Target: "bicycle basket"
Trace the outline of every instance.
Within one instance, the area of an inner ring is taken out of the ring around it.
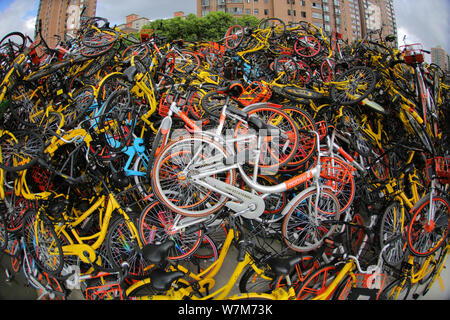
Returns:
[[[347,281],[344,288],[340,294],[337,300],[365,300],[369,297],[369,300],[378,300],[384,286],[385,278],[386,278],[385,274],[376,273],[372,274],[355,274],[353,279],[351,276]]]
[[[404,59],[407,64],[421,63],[424,62],[424,57],[422,51],[423,48],[421,44],[417,43],[413,44],[411,44],[402,46],[401,45],[400,50],[403,54]]]
[[[321,140],[327,136],[327,125],[326,121],[318,121],[320,122],[316,122],[320,139]]]
[[[325,179],[338,183],[346,184],[352,179],[353,173],[356,169],[349,165],[344,162],[338,158],[332,157],[321,157],[321,172],[320,176]]]
[[[118,299],[123,300],[123,297],[121,288],[119,284],[113,283],[115,284],[108,284],[101,286],[90,287],[86,288],[86,300],[109,300]]]
[[[241,104],[242,102],[242,105],[246,106],[259,102],[266,102],[271,96],[271,91],[269,87],[257,81],[255,81],[248,85],[238,99]]]
[[[434,157],[436,158],[431,158],[426,161],[426,179],[427,183],[430,183],[432,179],[437,178],[439,179],[440,183],[445,184],[450,184],[450,157]]]
[[[140,33],[141,43],[148,42],[153,34],[153,30],[151,29],[147,29],[143,28]]]
[[[161,96],[160,104],[158,110],[159,115],[162,117],[166,117],[168,114],[171,105],[174,100],[175,94],[168,92],[169,93],[164,93],[162,97]],[[181,97],[177,102],[177,106],[181,109],[182,112],[186,113],[188,111],[186,110],[188,106],[187,101],[185,98]]]

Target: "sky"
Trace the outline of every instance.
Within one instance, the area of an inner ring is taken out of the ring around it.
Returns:
[[[399,44],[402,45],[405,34],[407,43],[422,43],[425,49],[441,45],[450,55],[450,0],[394,0],[399,36]],[[151,19],[166,18],[173,17],[174,11],[183,11],[187,14],[196,12],[196,0],[98,0],[97,9],[97,15],[108,19],[112,25],[124,23],[126,15],[133,13]],[[0,30],[0,38],[12,31],[20,31],[31,36],[34,32],[35,18],[39,0],[0,0],[0,15],[1,19]]]

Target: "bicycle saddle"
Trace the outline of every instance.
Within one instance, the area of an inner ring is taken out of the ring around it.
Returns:
[[[170,289],[173,282],[180,278],[184,276],[184,273],[180,272],[181,271],[167,272],[159,268],[151,271],[149,275],[153,288],[159,291],[166,291]]]
[[[130,66],[123,72],[123,76],[129,80],[127,81],[133,82],[134,80],[135,75],[138,73],[137,67],[135,66]]]
[[[142,249],[142,256],[146,262],[150,263],[151,264],[159,264],[165,261],[165,260],[168,256],[168,253],[170,249],[174,247],[175,243],[172,241],[168,241],[160,244],[149,244],[145,245]]]
[[[249,116],[247,120],[249,126],[254,129],[258,131],[261,135],[263,133],[259,130],[266,130],[266,136],[273,136],[278,135],[281,133],[280,129],[272,125],[268,124],[266,124],[263,120],[256,116]]]
[[[229,83],[222,87],[217,88],[216,92],[226,94],[232,97],[237,98],[244,92],[244,89],[240,81],[238,80],[234,80],[236,81],[230,81]]]
[[[271,269],[277,276],[281,276],[288,275],[292,270],[297,263],[298,263],[302,260],[302,256],[294,256],[296,257],[286,258],[270,258],[267,262],[269,265]]]

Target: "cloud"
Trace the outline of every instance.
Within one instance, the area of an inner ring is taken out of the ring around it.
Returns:
[[[450,1],[446,0],[394,0],[395,9],[399,35],[399,44],[403,46],[403,35],[407,35],[407,43],[419,42],[423,44],[424,49],[428,50],[438,45],[442,46],[446,51],[450,53],[449,33],[450,29],[449,27]]]
[[[37,12],[37,7],[39,0],[13,0],[10,5],[0,12],[1,18],[2,16],[0,27],[0,36],[2,37],[7,34],[11,32],[18,31],[30,36],[32,39],[34,35],[35,24]]]
[[[166,18],[172,18],[175,11],[182,11],[186,14],[192,13],[196,13],[196,0],[136,0],[98,0],[97,5],[97,16],[105,17],[113,24],[121,24],[125,22],[125,17],[130,14],[134,13],[142,17],[145,17],[151,20]]]

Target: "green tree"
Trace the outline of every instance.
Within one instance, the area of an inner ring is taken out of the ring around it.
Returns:
[[[229,13],[221,12],[212,12],[203,17],[199,18],[194,14],[189,14],[184,18],[178,17],[164,20],[160,19],[156,20],[145,26],[143,28],[153,29],[157,35],[167,37],[167,40],[170,41],[181,38],[188,42],[203,41],[218,41],[224,37],[229,27],[238,24],[244,26],[256,27],[259,21],[256,17],[245,15],[237,19]]]

